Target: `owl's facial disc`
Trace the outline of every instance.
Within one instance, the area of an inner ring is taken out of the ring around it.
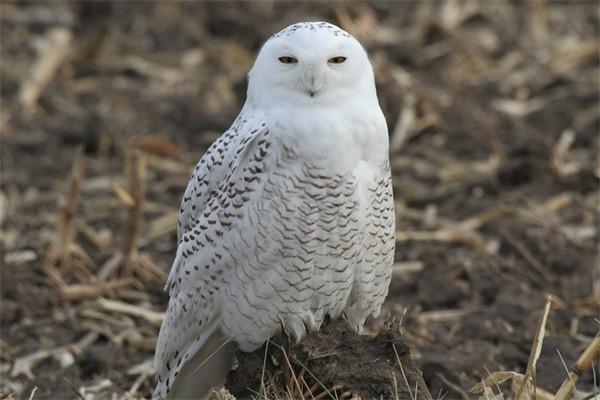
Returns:
[[[267,106],[281,104],[318,105],[335,104],[360,96],[376,99],[372,69],[365,51],[357,40],[342,30],[330,24],[322,23],[303,23],[290,26],[268,40],[261,50],[249,76],[248,100],[252,103]]]

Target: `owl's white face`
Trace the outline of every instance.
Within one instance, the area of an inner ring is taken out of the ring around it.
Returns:
[[[248,98],[249,103],[255,106],[271,106],[275,104],[284,104],[294,106],[339,104],[344,101],[359,97],[364,101],[372,100],[377,102],[372,68],[364,49],[354,37],[332,24],[321,22],[310,22],[291,25],[269,39],[262,48],[249,75]]]

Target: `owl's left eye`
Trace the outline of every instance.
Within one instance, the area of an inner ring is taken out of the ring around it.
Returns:
[[[282,63],[286,64],[290,64],[297,63],[298,60],[296,58],[289,56],[283,56],[278,58],[278,60]]]
[[[346,61],[347,58],[342,56],[338,56],[329,59],[328,62],[334,64],[340,64]]]

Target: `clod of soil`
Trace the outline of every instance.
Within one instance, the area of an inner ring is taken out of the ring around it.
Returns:
[[[337,398],[352,395],[365,399],[380,398],[414,398],[417,389],[416,399],[433,399],[422,377],[422,373],[415,365],[397,323],[387,322],[376,336],[360,335],[353,331],[345,320],[335,320],[327,323],[320,331],[309,334],[298,344],[292,348],[290,359],[297,381],[304,379],[309,387],[316,386],[313,396],[328,390],[332,395],[334,386],[337,392]],[[226,387],[237,398],[246,398],[258,392],[263,378],[267,391],[285,393],[284,378],[284,361],[282,349],[286,348],[286,338],[279,334],[262,347],[251,353],[239,352],[237,368],[229,373]],[[303,392],[308,392],[305,385]]]

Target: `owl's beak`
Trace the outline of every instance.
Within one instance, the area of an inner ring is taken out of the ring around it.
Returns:
[[[325,81],[322,72],[312,64],[307,64],[304,68],[302,79],[302,83],[304,88],[309,96],[313,97],[324,88]]]

